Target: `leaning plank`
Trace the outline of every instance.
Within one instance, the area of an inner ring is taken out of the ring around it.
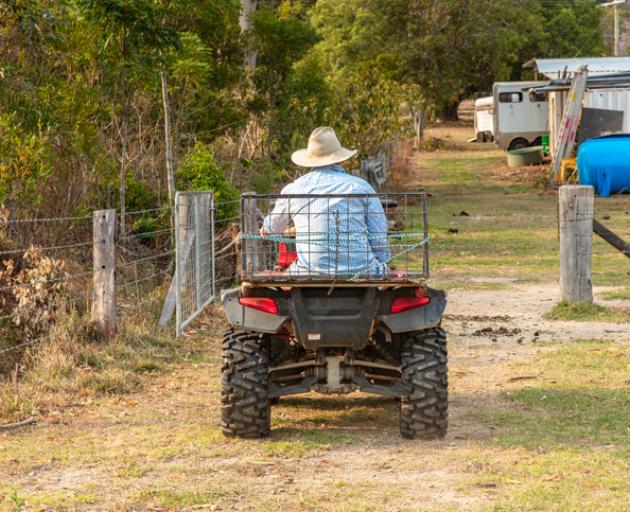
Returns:
[[[599,236],[627,257],[630,258],[630,244],[626,242],[617,235],[595,219],[593,219],[593,232]]]
[[[169,287],[159,321],[159,325],[162,327],[166,326],[171,319],[175,311],[176,303],[176,271],[175,271]],[[183,264],[188,261],[193,247],[195,238],[194,233],[190,233],[190,236],[186,236],[186,241],[182,257],[180,259],[176,257]]]
[[[0,426],[0,431],[6,431],[16,429],[36,423],[36,419],[33,417],[31,417],[27,419],[19,422],[1,425]]]

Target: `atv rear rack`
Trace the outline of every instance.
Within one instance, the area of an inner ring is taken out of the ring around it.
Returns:
[[[395,286],[424,284],[429,274],[429,261],[426,193],[386,193],[382,194],[327,194],[319,195],[297,194],[286,195],[270,194],[245,194],[241,196],[241,245],[242,281],[249,286],[301,286],[305,287],[326,286]]]

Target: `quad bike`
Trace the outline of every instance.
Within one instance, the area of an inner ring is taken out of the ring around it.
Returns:
[[[447,357],[446,334],[439,324],[447,301],[444,292],[428,287],[424,279],[412,279],[413,268],[398,270],[384,278],[359,280],[327,279],[295,279],[284,270],[297,258],[289,240],[284,239],[277,243],[260,241],[255,250],[260,257],[264,244],[276,246],[274,268],[256,273],[247,271],[247,262],[243,262],[245,280],[240,287],[224,291],[221,300],[230,325],[223,342],[222,393],[222,427],[225,435],[252,438],[269,436],[271,407],[280,397],[313,391],[326,394],[350,393],[357,390],[400,399],[400,433],[404,438],[433,439],[443,437],[447,430]],[[388,198],[385,209],[388,218],[394,207]],[[425,243],[423,256],[425,276],[428,257]],[[417,200],[425,201],[425,197],[417,193]],[[414,200],[405,195],[405,204]],[[426,214],[424,214],[424,231],[426,235]],[[257,225],[249,229],[252,233],[258,229]]]

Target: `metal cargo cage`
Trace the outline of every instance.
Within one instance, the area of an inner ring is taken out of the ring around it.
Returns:
[[[268,284],[371,283],[392,284],[417,283],[427,279],[429,271],[426,193],[383,193],[379,194],[332,194],[310,195],[245,194],[241,196],[241,256],[243,281]]]

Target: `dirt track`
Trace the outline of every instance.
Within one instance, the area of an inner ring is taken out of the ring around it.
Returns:
[[[102,399],[86,407],[71,408],[29,431],[0,435],[0,446],[7,450],[16,443],[31,443],[31,449],[0,470],[0,477],[26,496],[65,496],[70,509],[115,510],[176,510],[205,505],[211,510],[479,510],[493,503],[494,482],[477,483],[480,456],[500,449],[492,446],[494,427],[474,419],[474,410],[503,406],[501,391],[517,380],[537,377],[519,374],[518,363],[534,354],[541,340],[593,337],[628,337],[627,325],[549,323],[539,318],[555,295],[555,287],[536,285],[498,291],[452,291],[445,324],[450,332],[450,428],[447,437],[441,442],[402,441],[398,434],[395,402],[361,395],[337,398],[314,396],[286,399],[274,411],[274,432],[270,441],[226,441],[219,435],[218,357],[197,365],[182,367],[170,375],[158,378],[146,393],[120,398]],[[216,343],[217,322],[207,324],[211,343]],[[77,496],[95,500],[94,504],[76,502]],[[504,326],[510,335],[493,335]],[[514,457],[516,453],[507,450],[500,457]],[[479,334],[484,327],[493,329],[492,334]]]

